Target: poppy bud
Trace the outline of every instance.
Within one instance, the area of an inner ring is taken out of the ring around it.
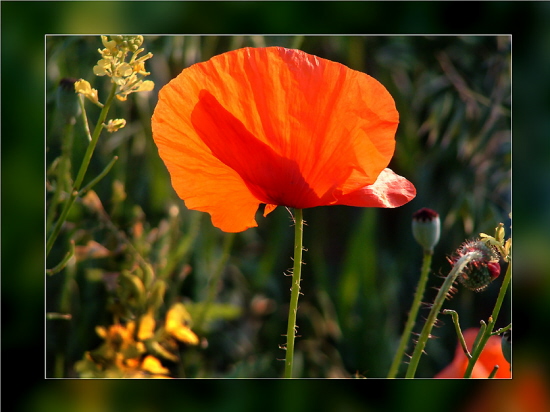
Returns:
[[[508,329],[502,336],[501,343],[502,351],[503,355],[508,362],[509,363],[511,363],[511,329]]]
[[[440,219],[438,213],[428,208],[422,208],[413,214],[412,227],[413,235],[416,240],[423,248],[425,252],[433,253],[434,246],[438,243],[440,235]]]
[[[459,281],[470,290],[478,292],[483,290],[494,280],[500,275],[500,266],[498,262],[498,255],[492,247],[488,246],[481,240],[467,241],[456,251],[456,256],[449,261],[453,264],[463,256],[470,253],[474,254],[472,259],[468,263],[462,272],[458,276]]]

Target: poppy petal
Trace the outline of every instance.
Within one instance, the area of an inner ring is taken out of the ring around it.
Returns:
[[[317,206],[314,202],[318,199],[303,178],[296,162],[281,156],[272,148],[258,139],[247,130],[242,122],[220,105],[216,98],[206,90],[202,90],[199,94],[199,100],[190,117],[195,130],[217,159],[239,174],[252,194],[263,203],[302,208]]]
[[[183,116],[177,116],[174,107],[185,107],[179,89],[166,87],[162,91],[162,103],[157,105],[152,123],[154,137],[161,157],[166,165],[171,177],[173,187],[180,198],[184,199],[186,206],[190,209],[206,212],[211,215],[213,225],[227,232],[239,232],[257,226],[254,216],[260,203],[252,194],[239,175],[232,169],[226,166],[210,153],[209,149],[198,137],[191,124],[190,119]]]
[[[334,204],[364,207],[393,208],[401,206],[413,199],[416,195],[416,190],[413,184],[403,177],[395,173],[390,169],[386,168],[380,174],[374,184],[365,186],[349,193],[340,195]]]
[[[277,205],[267,204],[266,204],[263,215],[265,217],[274,210],[276,209]]]
[[[391,160],[395,145],[394,137],[399,117],[392,97],[380,83],[368,75],[350,69],[342,65],[295,50],[278,47],[240,49],[222,54],[187,68],[160,91],[159,100],[152,119],[153,136],[171,175],[174,188],[189,208],[211,213],[213,224],[226,231],[239,231],[256,225],[254,218],[259,203],[266,203],[265,216],[278,205],[301,208],[333,204],[372,205],[379,207],[395,207],[400,201],[393,178],[390,202],[381,201],[377,193],[384,191],[377,179]],[[372,184],[377,192],[373,194],[363,188]],[[406,199],[412,190],[401,187]]]

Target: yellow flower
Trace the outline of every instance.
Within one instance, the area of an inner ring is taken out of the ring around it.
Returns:
[[[141,319],[138,334],[138,339],[143,341],[149,338],[153,337],[156,323],[154,317],[153,313],[154,312],[150,311],[141,317]]]
[[[165,328],[167,332],[180,341],[192,345],[196,345],[200,342],[198,336],[186,325],[192,319],[182,303],[175,303],[167,313],[166,318]]]
[[[126,120],[124,119],[110,119],[108,123],[104,125],[106,128],[108,132],[112,133],[117,131],[122,128],[126,125]]]
[[[149,355],[145,357],[141,366],[141,369],[150,373],[155,374],[168,374],[169,372],[168,368],[163,367],[160,361],[156,358],[150,355]]]
[[[75,369],[81,377],[94,378],[166,378],[169,370],[163,366],[157,358],[147,354],[144,343],[135,340],[136,322],[129,322],[125,325],[117,324],[106,327],[96,326],[96,332],[105,341],[100,347],[93,351],[85,353],[83,359],[75,364]],[[147,315],[142,318],[137,339],[141,339],[140,335],[146,336],[155,329],[154,319],[147,319]]]
[[[135,62],[133,66],[133,71],[138,74],[147,75],[151,74],[150,73],[150,72],[145,71],[145,65],[143,61],[138,61],[140,62]]]
[[[107,76],[111,77],[111,81],[117,85],[116,97],[121,101],[125,101],[128,95],[135,92],[150,91],[155,87],[153,81],[143,81],[144,77],[151,74],[145,70],[145,61],[152,57],[152,53],[148,53],[140,57],[137,56],[145,50],[139,47],[143,44],[143,36],[111,36],[111,41],[105,36],[101,36],[102,42],[105,47],[103,50],[99,49],[102,58],[93,69],[94,74],[98,76]],[[128,53],[132,53],[129,62],[126,61]]]
[[[103,59],[98,61],[96,66],[93,67],[93,71],[95,75],[100,76],[110,75],[111,69],[111,62],[105,59]]]
[[[131,65],[125,62],[124,62],[117,66],[117,67],[115,71],[114,76],[119,77],[125,77],[129,76],[133,73],[133,69]]]
[[[147,80],[138,83],[138,87],[134,90],[135,92],[148,91],[152,91],[154,88],[154,82],[149,80]]]
[[[101,37],[104,47],[109,50],[115,50],[117,44],[115,40],[113,40],[109,41],[107,37],[107,36],[102,35]]]
[[[76,93],[82,94],[96,105],[101,105],[98,99],[98,91],[92,88],[89,82],[83,79],[79,79],[81,80],[76,81],[74,85]]]

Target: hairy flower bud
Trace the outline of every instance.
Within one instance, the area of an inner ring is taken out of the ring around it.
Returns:
[[[440,234],[440,219],[438,213],[428,208],[422,208],[413,214],[412,229],[415,240],[422,246],[425,252],[433,253],[433,249],[439,240]]]
[[[483,290],[494,280],[500,275],[500,266],[498,262],[498,255],[493,248],[487,245],[481,240],[467,241],[458,249],[455,256],[449,260],[452,265],[466,254],[472,254],[472,258],[458,277],[460,283],[469,289],[478,292]]]

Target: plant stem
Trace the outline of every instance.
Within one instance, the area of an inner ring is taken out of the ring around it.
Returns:
[[[487,326],[480,337],[479,342],[472,350],[472,356],[465,371],[464,378],[470,378],[474,367],[489,338],[491,335],[502,305],[505,296],[511,279],[511,259],[510,259],[506,273],[498,295],[496,303],[491,316],[489,319]]]
[[[84,178],[103,127],[106,118],[117,89],[117,85],[113,84],[111,91],[97,121],[90,143],[87,148],[76,179],[74,183],[72,192],[69,198],[66,202],[59,218],[54,227],[52,232],[48,238],[46,248],[46,256],[48,255],[62,227],[77,196]]]
[[[109,110],[115,95],[117,87],[117,85],[113,84],[109,95],[104,106],[101,111],[93,133],[91,141],[87,149],[85,154],[78,174],[74,186],[75,190],[79,190],[87,170],[100,135]]]
[[[394,378],[397,374],[411,333],[414,326],[424,293],[432,260],[432,252],[425,250],[423,254],[423,261],[420,278],[417,287],[407,322],[403,331],[399,345],[388,374],[388,378]]]
[[[458,275],[472,259],[477,255],[476,251],[471,253],[467,253],[458,260],[449,274],[446,278],[435,299],[434,303],[424,326],[421,332],[406,373],[406,378],[414,378],[419,361],[436,320],[447,294],[452,286]]]
[[[294,255],[294,261],[292,277],[291,297],[289,309],[287,332],[287,339],[284,378],[292,378],[292,372],[294,356],[294,344],[296,333],[296,320],[298,305],[298,300],[300,292],[301,266],[302,262],[303,240],[303,213],[302,209],[295,209],[295,232]]]
[[[100,174],[97,176],[78,192],[78,196],[82,196],[83,195],[99,182],[104,177],[105,177],[114,165],[117,160],[118,160],[118,156],[114,156],[113,158]]]
[[[455,326],[456,333],[464,353],[470,360],[471,356],[471,355],[467,347],[467,345],[463,336],[459,322],[459,317],[457,312],[453,310],[450,310],[446,309],[441,312],[444,314],[450,314],[452,317],[453,322]]]

